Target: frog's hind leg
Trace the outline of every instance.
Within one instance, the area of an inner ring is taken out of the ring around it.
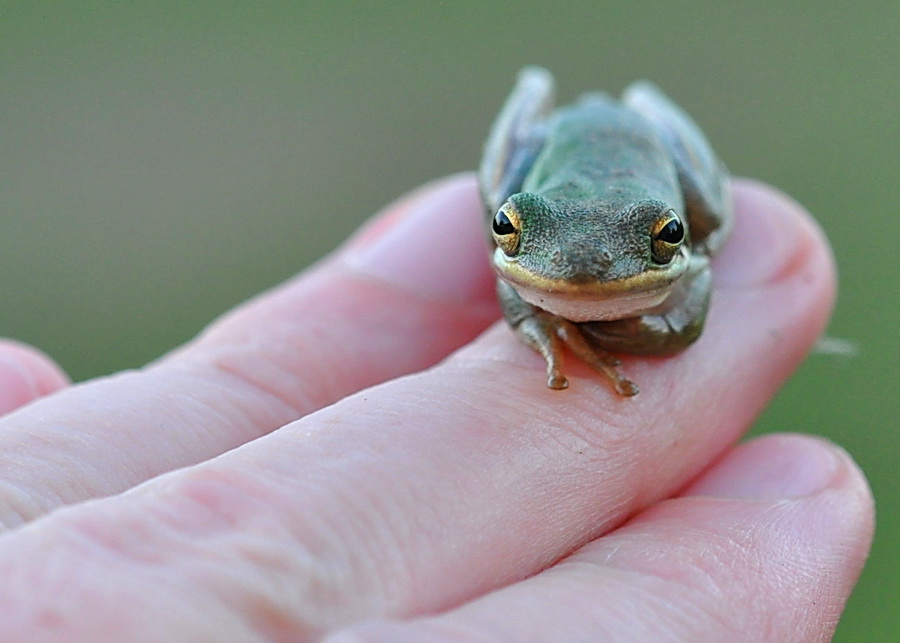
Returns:
[[[525,177],[544,143],[547,121],[554,108],[554,83],[552,75],[547,70],[536,67],[526,67],[519,74],[517,83],[494,123],[487,141],[479,172],[479,181],[482,198],[488,210],[488,216],[492,217],[508,197],[520,189]]]
[[[623,102],[651,122],[660,134],[674,159],[685,200],[692,242],[695,247],[705,248],[707,254],[712,254],[721,246],[728,234],[732,220],[728,173],[724,165],[718,158],[703,133],[693,120],[660,90],[649,82],[641,81],[630,85],[623,94]]]

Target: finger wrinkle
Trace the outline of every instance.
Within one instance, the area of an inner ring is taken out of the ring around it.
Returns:
[[[250,640],[251,634],[234,615],[217,608],[196,578],[185,576],[173,563],[170,551],[153,549],[153,544],[166,531],[155,524],[152,529],[140,528],[147,525],[128,513],[107,514],[110,505],[92,504],[62,510],[49,519],[32,523],[10,537],[6,544],[12,546],[0,555],[0,574],[4,579],[0,592],[0,601],[5,606],[3,636],[10,640],[107,640],[113,631],[120,640],[144,640],[150,624],[158,640],[198,640],[191,634],[199,628],[207,632],[209,623],[197,622],[196,613],[202,613],[229,634],[228,640]]]
[[[0,536],[30,521],[36,516],[43,514],[51,507],[59,506],[62,500],[58,497],[49,499],[43,498],[39,500],[34,493],[29,493],[10,481],[0,479]]]
[[[396,509],[368,487],[336,482],[324,487],[316,480],[286,473],[285,467],[290,458],[251,458],[237,452],[189,472],[171,475],[163,493],[153,492],[152,501],[139,515],[150,523],[142,528],[156,531],[160,524],[170,538],[155,548],[174,560],[179,576],[201,580],[203,587],[211,588],[226,608],[244,619],[251,629],[266,631],[275,624],[278,631],[306,637],[351,619],[397,609],[384,603],[398,593],[386,585],[379,564],[402,573],[406,560],[400,549],[390,545],[401,540],[394,531],[397,522],[383,519],[385,515],[396,516]],[[354,456],[352,466],[365,476],[373,458]],[[239,473],[234,469],[235,459],[248,466]],[[258,583],[240,584],[240,578],[260,579]]]
[[[153,490],[139,488],[97,511],[83,511],[69,518],[69,530],[77,532],[97,553],[84,560],[78,573],[92,584],[104,578],[102,570],[111,567],[119,572],[107,579],[107,594],[115,594],[117,583],[127,583],[130,588],[142,588],[141,603],[154,605],[164,612],[188,604],[214,619],[223,617],[230,621],[229,640],[239,631],[255,637],[267,635],[306,639],[322,628],[320,620],[335,599],[335,587],[342,578],[341,567],[327,549],[339,534],[324,533],[316,540],[309,534],[297,539],[291,528],[297,524],[281,495],[264,476],[247,476],[221,467],[205,467],[196,471],[167,475]],[[108,613],[119,601],[108,599],[93,607],[101,614]],[[304,545],[314,539],[323,546],[313,551]]]
[[[222,388],[223,392],[236,399],[246,399],[251,407],[266,407],[277,412],[280,423],[267,423],[268,430],[275,430],[281,424],[301,416],[306,412],[328,402],[331,398],[328,393],[312,385],[318,382],[331,382],[331,378],[326,378],[318,360],[312,360],[303,377],[289,368],[290,355],[285,354],[294,351],[284,343],[281,350],[273,351],[256,339],[251,339],[245,343],[208,346],[199,349],[188,359],[181,359],[166,364],[165,369],[182,369],[199,379],[203,379]]]

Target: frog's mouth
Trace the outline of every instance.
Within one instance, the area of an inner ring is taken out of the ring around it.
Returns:
[[[524,269],[520,264],[495,257],[494,268],[499,277],[511,285],[525,301],[544,310],[574,322],[598,321],[622,319],[648,313],[661,306],[672,291],[673,286],[686,271],[690,262],[689,252],[685,248],[665,267],[648,270],[633,276],[611,281],[593,280],[576,282],[553,279],[534,274]]]

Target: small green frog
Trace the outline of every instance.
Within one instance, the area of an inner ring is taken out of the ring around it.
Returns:
[[[569,384],[561,369],[563,345],[610,380],[622,396],[636,395],[638,387],[618,372],[619,361],[606,351],[663,355],[683,350],[700,335],[711,295],[710,256],[722,245],[731,227],[732,217],[728,173],[695,123],[659,90],[645,81],[630,85],[620,102],[600,93],[586,93],[575,104],[553,110],[553,78],[547,70],[531,67],[521,70],[517,84],[492,127],[478,175],[494,247],[491,263],[498,277],[497,291],[505,317],[520,338],[546,359],[548,388],[565,389]]]

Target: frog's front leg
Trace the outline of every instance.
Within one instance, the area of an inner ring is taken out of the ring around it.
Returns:
[[[567,346],[583,361],[608,378],[620,395],[632,396],[638,393],[638,386],[620,374],[617,367],[620,361],[601,348],[590,343],[582,333],[581,326],[525,302],[508,283],[497,280],[498,297],[506,319],[521,340],[539,353],[545,359],[547,370],[547,387],[558,390],[568,388],[568,380],[562,372],[563,346]]]
[[[711,277],[708,258],[701,256],[693,256],[687,272],[661,307],[642,316],[610,321],[585,322],[579,325],[583,333],[593,345],[608,350],[639,354],[664,355],[680,352],[700,336],[710,301]]]

